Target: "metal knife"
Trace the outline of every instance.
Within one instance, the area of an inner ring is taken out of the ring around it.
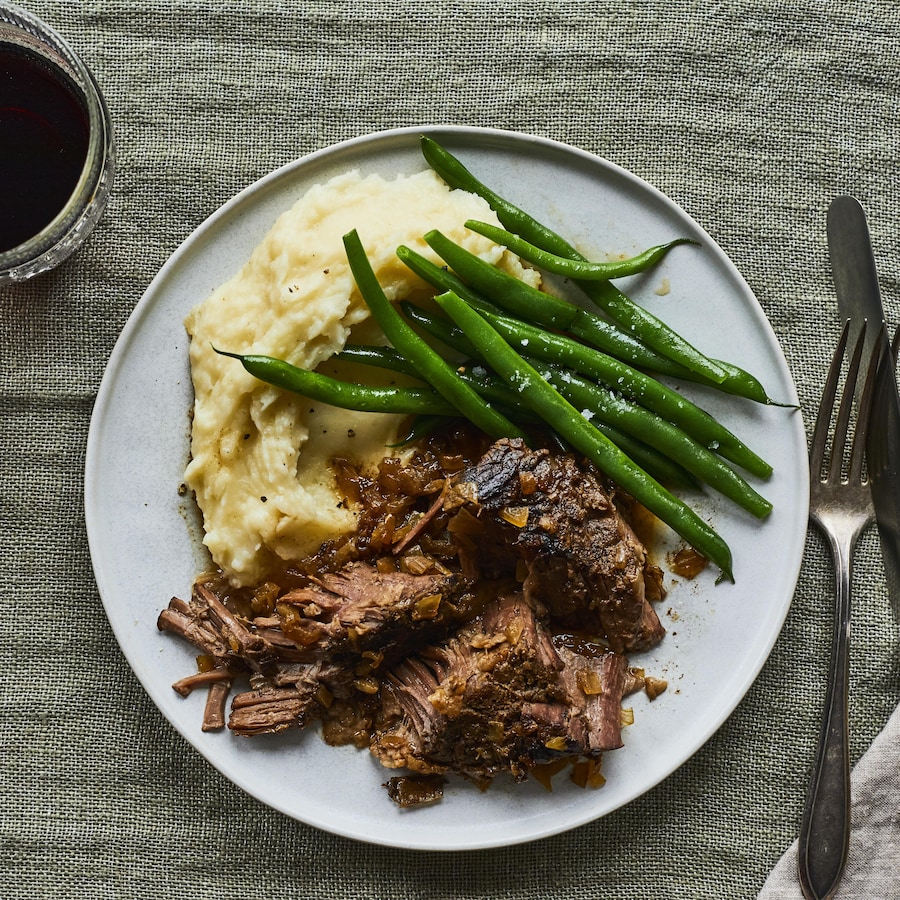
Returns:
[[[896,615],[900,621],[900,399],[888,334],[880,328],[884,315],[875,262],[865,212],[857,199],[841,195],[833,200],[828,211],[827,228],[830,258],[841,317],[860,324],[863,319],[868,321],[866,344],[867,352],[880,338],[882,346],[867,445],[867,461],[890,598]]]

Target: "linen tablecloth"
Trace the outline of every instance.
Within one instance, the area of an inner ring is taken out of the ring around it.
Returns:
[[[233,194],[279,165],[343,139],[397,126],[449,124],[492,126],[550,137],[601,155],[646,179],[677,202],[721,244],[754,290],[781,341],[805,410],[814,408],[838,327],[825,244],[825,208],[836,193],[854,193],[868,210],[889,320],[899,320],[900,9],[895,2],[631,2],[422,3],[330,0],[211,2],[25,0],[25,6],[60,30],[93,68],[111,109],[118,143],[118,173],[109,209],[87,246],[57,270],[20,287],[0,289],[0,510],[0,896],[7,898],[470,898],[742,898],[755,896],[797,833],[822,702],[832,590],[831,564],[820,536],[811,532],[793,606],[770,660],[734,715],[688,763],[643,797],[601,820],[536,843],[505,849],[447,854],[407,852],[360,844],[297,823],[251,799],[217,773],[162,718],[127,665],[108,626],[93,579],[82,513],[84,449],[95,393],[116,338],[155,273],[192,230]],[[856,761],[880,733],[900,698],[898,625],[890,610],[876,533],[870,529],[859,544],[851,678],[852,751]]]

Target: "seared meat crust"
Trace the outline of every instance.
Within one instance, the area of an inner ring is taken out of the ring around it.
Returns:
[[[595,626],[617,652],[642,650],[658,642],[665,632],[648,599],[660,599],[662,573],[648,562],[643,544],[617,509],[598,472],[591,467],[580,467],[572,455],[553,456],[546,450],[531,451],[520,439],[498,440],[478,463],[462,473],[461,480],[476,487],[475,515],[484,528],[460,546],[464,569],[471,578],[478,571],[495,575],[523,561],[528,570],[523,589],[532,602],[543,604],[558,623],[583,630]]]

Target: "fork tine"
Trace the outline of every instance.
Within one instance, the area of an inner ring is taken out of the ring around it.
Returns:
[[[872,348],[859,403],[856,428],[851,453],[848,477],[851,482],[861,482],[863,465],[866,454],[866,445],[872,407],[874,398],[877,372],[880,362],[885,357],[893,362],[894,357],[890,347],[887,343],[887,332],[883,322]]]
[[[819,405],[810,448],[810,469],[811,477],[817,481],[821,479],[825,451],[830,428],[831,413],[833,409],[841,367],[849,334],[850,320],[846,320],[845,324],[831,363]]]
[[[861,325],[848,368],[837,417],[830,463],[827,478],[840,480],[842,464],[858,376],[859,369],[865,342],[866,324],[865,319]]]

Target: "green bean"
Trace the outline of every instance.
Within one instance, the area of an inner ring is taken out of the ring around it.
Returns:
[[[362,296],[374,318],[395,348],[412,363],[428,383],[463,415],[492,438],[515,436],[525,437],[524,433],[500,413],[485,402],[474,390],[459,379],[445,360],[432,348],[420,339],[386,297],[372,269],[356,230],[344,235],[343,241],[351,271]]]
[[[414,416],[404,437],[386,445],[388,448],[395,449],[404,447],[427,436],[445,425],[448,420],[447,416],[422,414]]]
[[[703,376],[716,384],[722,384],[728,376],[728,371],[717,361],[705,356],[653,314],[636,304],[620,291],[597,291],[595,282],[590,282],[590,288],[580,285],[587,295],[609,316],[623,327],[630,329],[648,345],[658,352],[683,365],[691,371]]]
[[[547,332],[506,316],[475,307],[506,341],[526,358],[561,366],[603,382],[612,390],[622,394],[680,428],[703,446],[761,478],[768,478],[772,472],[772,467],[711,416],[679,393],[619,361],[558,334]],[[472,356],[474,348],[458,328],[455,332],[452,324],[408,303],[401,303],[401,309],[406,316],[435,337],[459,352]],[[649,440],[649,433],[639,436]]]
[[[565,366],[602,383],[678,426],[701,444],[756,476],[765,479],[772,475],[772,466],[711,415],[678,392],[621,361],[562,335],[540,329],[507,316],[481,312],[508,342],[530,357]]]
[[[637,366],[674,377],[693,378],[693,374],[682,366],[656,353],[599,316],[566,301],[548,294],[497,268],[454,242],[438,230],[432,230],[425,235],[425,240],[462,281],[492,303],[520,318],[550,328],[564,330],[606,352],[624,359]],[[404,246],[397,251],[401,259],[425,280],[444,290],[453,289],[452,275]],[[459,294],[480,309],[477,299],[469,291]]]
[[[585,310],[579,310],[567,329],[570,334],[600,351],[646,370],[681,380],[715,387],[719,390],[764,404],[796,408],[791,404],[777,403],[768,397],[761,383],[752,376],[730,363],[718,361],[728,373],[727,381],[716,385],[651,350],[612,324]],[[556,327],[546,318],[565,314],[558,300],[499,270],[450,241],[438,232],[433,232],[435,243],[444,241],[457,252],[470,258],[471,265],[479,270],[489,279],[499,276],[495,285],[500,290],[508,289],[507,308],[521,319]],[[480,311],[500,313],[501,309],[467,284],[446,267],[438,266],[409,247],[401,245],[397,251],[398,257],[414,272],[425,281],[441,291],[452,290]],[[544,309],[546,315],[540,316],[540,309],[546,303],[554,304]],[[448,255],[455,252],[447,247]]]
[[[726,393],[744,398],[765,405],[796,408],[795,404],[781,403],[770,398],[761,382],[749,372],[727,361],[716,359],[712,361],[726,373],[725,380],[718,384],[714,384],[700,377],[693,377],[693,373],[679,376],[682,380],[711,385]],[[610,282],[592,282],[579,285],[594,303],[607,311],[615,306],[623,306],[633,303]],[[661,369],[656,369],[659,373],[663,374]]]
[[[707,484],[759,518],[767,516],[771,510],[771,503],[763,497],[711,450],[699,443],[683,429],[646,408],[584,378],[556,362],[548,362],[529,352],[530,346],[514,348],[515,342],[487,315],[482,313],[483,317],[511,347],[564,397],[603,431],[608,427],[647,443],[652,442],[654,448],[699,481]],[[407,304],[401,304],[402,311],[427,331],[460,352],[468,352],[473,345],[460,328]],[[613,442],[630,455],[628,448],[618,439]]]
[[[469,363],[456,367],[455,374],[487,401],[499,407],[505,407],[511,417],[514,413],[516,422],[533,422],[537,421],[528,410],[524,420],[521,415],[522,409],[520,399],[502,380],[490,374],[484,366]],[[348,344],[332,358],[339,361],[356,362],[413,376],[423,378],[408,360],[392,348],[354,345]]]
[[[486,401],[492,404],[505,416],[517,424],[534,424],[540,421],[531,411],[523,408],[518,398],[503,381],[480,366],[467,365],[456,367],[456,375],[473,389]],[[330,360],[361,364],[396,372],[424,380],[413,364],[392,347],[348,344]],[[448,419],[446,415],[431,416],[419,415],[412,424],[408,434],[395,444],[387,445],[393,447],[404,446],[432,431]]]
[[[572,303],[544,292],[521,280],[503,271],[457,244],[437,229],[432,229],[424,235],[424,240],[463,282],[468,284],[490,301],[523,318],[534,318],[542,325],[567,330],[583,311]],[[409,254],[400,254],[404,262]]]
[[[389,447],[402,447],[434,430],[439,423],[458,415],[458,411],[430,388],[406,387],[380,387],[352,384],[291,365],[282,360],[262,355],[238,354],[217,350],[220,354],[240,361],[248,373],[271,385],[332,406],[357,411],[413,415],[417,417],[406,436]],[[520,422],[531,423],[538,421],[529,410],[523,410],[517,397],[501,380],[469,371],[457,374],[482,396],[500,406],[505,402]],[[387,348],[349,345],[332,359],[365,363],[416,376],[416,372],[406,359]],[[689,487],[695,485],[690,476],[652,448],[630,443],[631,437],[620,432],[616,437],[622,445],[627,445],[636,456],[645,455],[649,465],[655,465],[657,473],[676,486]]]
[[[558,366],[554,366],[524,355],[527,363],[556,388],[559,393],[580,409],[585,417],[597,415],[602,420],[638,438],[653,441],[655,447],[681,465],[702,482],[713,488],[758,518],[766,518],[773,506],[716,454],[704,447],[675,425],[638,405],[630,402],[605,389]]]
[[[597,422],[597,427],[628,455],[660,481],[671,486],[685,488],[697,488],[698,482],[689,472],[659,451],[632,435],[605,423]],[[494,376],[479,363],[468,363],[457,368],[457,374],[486,400],[497,405],[510,419],[518,424],[530,425],[541,421],[502,380]],[[347,345],[333,359],[365,364],[416,376],[417,374],[405,358],[391,348],[354,345]],[[395,446],[403,446],[420,435],[416,430]],[[407,303],[401,303],[401,309],[412,312],[417,308]],[[474,352],[474,347],[463,337],[466,347]],[[443,319],[449,329],[456,328],[448,320]]]
[[[451,187],[463,189],[482,197],[490,205],[505,228],[519,235],[532,244],[559,256],[568,256],[573,259],[583,259],[582,255],[562,237],[536,220],[523,210],[503,198],[476,179],[462,163],[432,139],[422,136],[421,143],[423,156],[434,171]],[[710,362],[724,374],[724,379],[718,380],[720,372],[704,383],[717,384],[729,393],[762,403],[781,406],[792,406],[775,402],[769,398],[763,386],[753,375],[738,367],[713,358]],[[640,307],[608,282],[582,282],[581,286],[589,298],[613,319],[629,329],[628,319]],[[647,334],[636,332],[637,336],[646,342]],[[689,380],[705,381],[701,377]],[[663,347],[658,347],[661,352],[665,354]],[[640,324],[634,321],[635,329]],[[652,369],[664,374],[661,369]]]
[[[668,487],[686,490],[697,490],[699,486],[697,479],[679,464],[656,448],[637,438],[605,422],[594,421],[594,426],[629,458],[659,483]]]
[[[654,246],[631,258],[607,262],[593,262],[559,256],[530,243],[514,233],[493,225],[475,220],[467,220],[465,227],[503,246],[528,262],[554,274],[576,280],[594,281],[615,279],[642,273],[659,261],[675,246],[688,243],[693,244],[698,243],[688,238],[677,238],[665,244]]]
[[[529,406],[578,451],[582,453],[639,502],[719,567],[723,577],[733,581],[731,552],[721,537],[688,506],[664,488],[631,460],[600,432],[513,350],[480,314],[451,291],[436,297],[438,303],[465,333],[482,354],[490,359],[495,369],[522,397],[524,402]]]
[[[760,478],[770,478],[772,467],[711,416],[682,395],[615,358],[560,335],[547,332],[498,313],[463,284],[465,299],[483,314],[506,340],[530,356],[552,363],[561,363],[577,371],[603,381],[613,389],[624,393],[662,417],[677,424],[700,443]],[[408,249],[400,258],[410,260],[419,274],[450,289],[460,279],[440,267],[436,266]],[[404,313],[423,327],[429,329],[428,314],[405,304]],[[460,349],[459,344],[454,345],[445,333],[437,333],[432,326],[430,332],[448,345]],[[471,355],[472,347],[460,351]],[[494,274],[499,271],[485,264]]]
[[[424,380],[416,368],[407,358],[391,347],[366,345],[346,344],[340,351],[331,357],[329,361],[358,363],[397,372],[420,380]]]
[[[518,234],[530,242],[562,256],[571,247],[565,240],[480,182],[459,160],[434,140],[423,135],[420,140],[421,151],[427,163],[450,187],[464,190],[482,197],[494,211],[505,228]]]
[[[561,299],[549,295],[492,265],[454,242],[435,229],[425,236],[426,241],[456,274],[457,281],[461,279],[470,286],[470,293],[459,295],[482,311],[485,301],[471,295],[471,288],[508,312],[525,321],[564,331],[597,349],[641,369],[678,379],[714,387],[721,391],[765,404],[777,405],[767,395],[761,383],[748,373],[728,363],[720,362],[729,375],[722,384],[715,384],[652,350],[593,313]],[[397,251],[405,263],[428,282],[446,290],[455,288],[450,280],[453,275],[407,248]],[[614,288],[607,283],[599,283],[598,288]]]
[[[530,357],[566,366],[603,384],[679,427],[704,447],[760,478],[767,479],[772,475],[772,466],[711,415],[678,392],[620,361],[559,335],[543,331],[485,311],[485,316],[508,341]]]
[[[408,387],[355,385],[319,373],[294,366],[282,360],[263,355],[231,353],[214,348],[218,354],[239,360],[247,372],[265,383],[335,407],[366,412],[405,414],[431,414],[454,415],[457,410],[430,387]]]
[[[424,281],[441,292],[452,290],[469,303],[478,305],[482,308],[489,306],[498,312],[502,311],[501,307],[491,303],[483,294],[476,291],[452,272],[449,266],[438,265],[404,244],[396,249],[396,254],[407,267]]]
[[[430,232],[436,247],[441,245],[448,254],[459,260],[469,258],[481,277],[476,274],[472,277],[490,290],[492,285],[502,292],[508,292],[506,309],[521,318],[558,328],[555,321],[570,321],[569,332],[613,356],[628,360],[644,369],[692,381],[699,379],[683,367],[661,356],[597,315],[575,307],[575,317],[571,319],[570,304],[542,292],[500,270],[455,244],[439,232]],[[476,290],[447,268],[435,264],[409,247],[402,245],[395,251],[405,265],[426,282],[441,291],[451,290],[481,311],[503,312],[503,308],[487,298],[482,290]]]
[[[423,155],[435,171],[446,180],[445,173],[456,182],[450,186],[460,187],[480,195],[491,205],[504,227],[538,247],[560,256],[583,261],[584,257],[561,237],[543,226],[522,210],[505,201],[493,192],[488,190],[458,161],[431,139],[422,137]],[[623,294],[619,294],[619,300],[601,307],[611,318],[656,351],[717,384],[723,383],[727,374],[717,362],[705,356],[655,316],[633,302]]]

